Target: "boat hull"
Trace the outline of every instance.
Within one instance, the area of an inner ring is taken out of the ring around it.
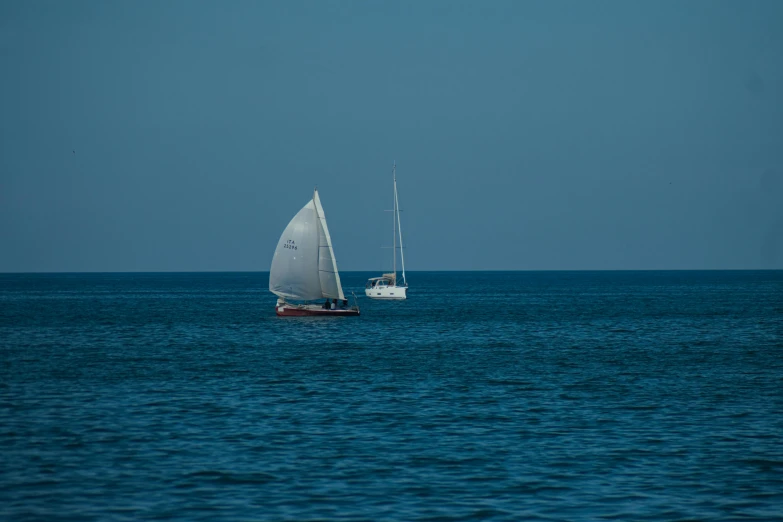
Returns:
[[[388,287],[374,288],[366,288],[365,293],[367,297],[374,299],[399,300],[403,300],[407,299],[407,287],[387,286]]]
[[[288,305],[276,307],[276,315],[283,317],[303,317],[308,316],[331,317],[335,317],[360,316],[359,310],[355,308],[345,309],[334,309],[328,310],[321,307],[304,305],[300,306],[293,306]]]

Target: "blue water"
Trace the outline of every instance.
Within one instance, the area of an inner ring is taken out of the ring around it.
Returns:
[[[613,272],[411,273],[408,302],[376,302],[360,297],[361,318],[276,318],[265,273],[0,275],[0,520],[132,520],[156,518],[194,520],[783,520],[783,271],[769,272]],[[368,273],[344,273],[344,286],[360,295]]]

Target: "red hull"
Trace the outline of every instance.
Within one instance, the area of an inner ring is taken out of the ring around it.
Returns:
[[[310,316],[329,316],[333,317],[354,316],[360,316],[359,310],[353,309],[341,309],[331,310],[307,308],[289,307],[287,306],[282,309],[276,307],[276,314],[279,316],[293,316],[297,317]]]

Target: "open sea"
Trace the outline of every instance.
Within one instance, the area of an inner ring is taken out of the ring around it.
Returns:
[[[344,288],[359,295],[360,318],[277,318],[265,273],[0,274],[0,520],[423,520],[661,520],[783,520],[783,271],[678,272],[409,272],[409,301],[375,302],[363,297],[365,279],[378,273],[342,273]]]

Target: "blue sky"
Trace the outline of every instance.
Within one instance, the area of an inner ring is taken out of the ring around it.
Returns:
[[[774,1],[322,2],[77,1],[0,3],[0,271],[268,270],[280,232],[319,185],[341,270],[379,270],[389,268],[390,217],[392,160],[397,164],[408,270],[783,268],[783,3]]]

